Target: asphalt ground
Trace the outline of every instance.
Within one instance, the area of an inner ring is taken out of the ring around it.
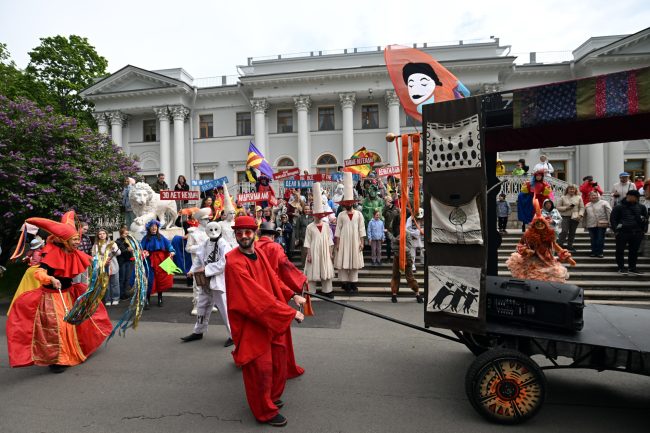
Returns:
[[[182,344],[179,338],[191,332],[193,319],[189,314],[188,299],[167,297],[163,308],[151,307],[136,330],[129,330],[125,338],[115,337],[85,362],[57,376],[40,367],[10,369],[7,364],[6,345],[0,345],[0,432],[262,432],[280,430],[256,423],[247,406],[240,372],[233,364],[229,349],[224,348],[225,328],[215,320],[204,340]],[[320,327],[311,327],[317,319],[293,326],[294,346],[298,361],[307,370],[304,375],[289,382],[283,396],[285,407],[281,410],[290,422],[281,432],[501,432],[505,427],[486,422],[471,407],[464,393],[464,375],[474,357],[464,346],[350,310],[314,302],[316,314],[322,322]],[[622,373],[579,370],[548,371],[548,398],[538,416],[523,425],[506,428],[512,431],[541,432],[647,432],[650,419],[650,378]],[[377,302],[356,304],[416,324],[422,324],[422,306],[410,300],[396,304]],[[5,316],[0,316],[0,341],[5,339]],[[119,307],[110,307],[113,320],[120,314]]]

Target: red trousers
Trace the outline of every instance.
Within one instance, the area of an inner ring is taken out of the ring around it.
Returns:
[[[242,370],[247,400],[253,414],[258,421],[265,422],[275,417],[280,410],[273,402],[281,398],[286,383],[288,362],[284,335],[273,340],[269,350],[259,357],[243,366]]]

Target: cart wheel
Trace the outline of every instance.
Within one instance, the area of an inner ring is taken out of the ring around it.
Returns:
[[[533,417],[540,409],[544,401],[546,390],[546,379],[542,370],[532,359],[518,351],[507,349],[493,349],[478,356],[467,371],[465,383],[467,396],[475,410],[488,420],[503,424],[519,424]]]

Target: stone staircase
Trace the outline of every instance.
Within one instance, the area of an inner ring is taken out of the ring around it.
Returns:
[[[591,302],[622,303],[637,304],[650,303],[650,257],[639,257],[637,268],[645,274],[638,276],[618,274],[614,259],[614,237],[606,237],[605,258],[595,258],[589,257],[590,250],[588,233],[584,233],[579,227],[574,246],[578,251],[574,255],[577,265],[569,268],[570,276],[569,283],[577,285],[585,289],[585,298]],[[392,262],[388,263],[384,254],[381,266],[370,266],[370,251],[368,246],[364,251],[366,267],[359,271],[359,293],[353,297],[388,297],[390,293],[390,280],[392,272]],[[511,276],[504,262],[514,250],[521,235],[520,230],[510,229],[508,234],[504,235],[502,245],[499,251],[499,262],[498,271],[500,276]],[[191,287],[187,286],[185,277],[176,276],[173,291],[191,294]],[[415,275],[422,292],[424,287],[424,266],[418,263]],[[400,285],[400,298],[410,299],[414,296],[403,279]],[[334,280],[334,291],[336,295],[350,296],[342,290],[340,281]],[[295,252],[292,258],[295,264],[300,268],[299,253]]]

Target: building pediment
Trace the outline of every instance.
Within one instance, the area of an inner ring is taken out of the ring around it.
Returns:
[[[141,94],[176,91],[187,92],[191,90],[185,82],[154,72],[128,65],[120,70],[100,80],[88,88],[80,92],[82,96],[90,99],[111,96]]]
[[[619,39],[591,51],[576,58],[576,63],[588,63],[596,61],[606,60],[609,58],[619,60],[623,57],[635,58],[640,56],[645,57],[650,57],[650,27],[636,33],[622,37]],[[580,48],[574,51],[574,56],[580,52]],[[591,41],[587,41],[584,45],[588,44]]]

